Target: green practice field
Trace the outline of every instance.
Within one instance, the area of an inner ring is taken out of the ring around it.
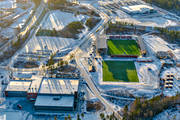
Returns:
[[[135,40],[108,40],[108,54],[111,55],[135,55],[139,56],[140,54],[140,50],[138,46],[138,45]]]
[[[103,61],[103,81],[105,82],[109,81],[107,82],[139,82],[135,66],[133,61]]]

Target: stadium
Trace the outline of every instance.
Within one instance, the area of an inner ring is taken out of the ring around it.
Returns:
[[[103,64],[103,82],[139,82],[138,76],[137,75],[136,68],[134,64],[134,61],[120,61],[112,60],[114,61],[107,60],[109,61],[103,61],[102,66]]]
[[[132,38],[131,38],[128,36],[126,36],[122,38],[122,36],[120,36],[119,40],[117,36],[115,36],[115,38],[111,36],[110,36],[108,40],[107,41],[108,51],[108,55],[110,55],[112,57],[128,57],[137,58],[140,54],[140,48],[137,42],[137,41]]]

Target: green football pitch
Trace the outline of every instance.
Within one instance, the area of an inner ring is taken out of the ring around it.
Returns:
[[[108,54],[111,55],[135,55],[139,56],[140,54],[140,50],[138,46],[138,45],[135,40],[108,40],[107,45],[108,43]]]
[[[139,82],[135,66],[133,61],[103,61],[103,81],[105,82],[109,81],[107,82]]]

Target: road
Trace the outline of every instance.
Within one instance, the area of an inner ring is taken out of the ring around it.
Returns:
[[[106,99],[102,97],[100,92],[99,91],[96,87],[91,76],[87,73],[89,73],[85,67],[83,65],[80,60],[80,58],[84,55],[82,54],[87,54],[87,52],[85,52],[88,47],[88,44],[87,43],[91,40],[92,40],[94,36],[96,36],[97,31],[99,32],[103,30],[104,29],[103,25],[104,27],[108,22],[110,20],[109,16],[108,16],[104,13],[96,9],[91,6],[87,6],[90,7],[99,13],[100,17],[101,15],[102,21],[87,35],[86,36],[83,40],[81,44],[80,44],[78,48],[77,47],[73,54],[75,55],[75,58],[77,65],[81,72],[82,77],[86,80],[87,83],[91,90],[94,94],[102,103],[105,107],[107,112],[109,113],[113,113],[114,112],[115,117],[119,119],[123,119],[122,118],[113,107]]]
[[[102,97],[100,92],[99,91],[96,87],[94,83],[93,84],[93,79],[91,77],[88,73],[89,73],[85,67],[83,65],[80,60],[81,56],[81,52],[80,52],[76,54],[75,57],[75,58],[77,65],[81,72],[82,77],[84,78],[88,85],[91,90],[94,94],[102,103],[105,107],[107,112],[109,113],[113,113],[114,111],[114,115],[119,119],[123,119],[122,118],[116,111],[112,106],[106,99]]]

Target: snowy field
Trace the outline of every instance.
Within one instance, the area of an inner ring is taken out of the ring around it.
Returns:
[[[77,44],[78,46],[79,41],[71,38],[51,37],[47,36],[37,36],[33,35],[33,36],[24,47],[21,51],[21,53],[31,52],[35,52],[38,50],[50,50],[54,53],[58,51],[63,51],[71,48],[72,50]],[[62,12],[58,10],[53,10],[46,14],[46,15],[42,21],[41,24],[41,29],[47,29],[52,30],[53,28],[57,28],[57,30],[60,30],[64,28],[65,26],[74,21],[84,21],[89,16],[77,15],[79,16],[74,16],[74,14],[65,12]],[[88,29],[86,26],[85,29],[79,34],[79,38],[83,37],[88,31]]]
[[[50,12],[47,19],[43,22],[41,28],[43,29],[52,30],[54,28],[57,30],[62,30],[65,26],[74,21],[80,21],[87,20],[85,19],[89,17],[82,15],[78,15],[76,16],[72,13],[62,12],[58,10],[52,10],[54,11],[50,11]]]
[[[53,53],[59,50],[61,50],[69,48],[73,48],[74,44],[75,46],[78,41],[73,39],[68,38],[52,37],[43,36],[39,37],[33,36],[35,37],[31,37],[33,38],[29,41],[28,42],[22,50],[22,52],[36,52],[38,50],[44,50],[46,47],[48,50],[52,50]]]

